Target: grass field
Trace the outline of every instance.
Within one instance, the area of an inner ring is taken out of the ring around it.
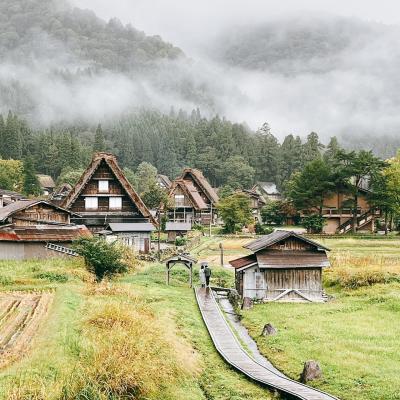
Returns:
[[[32,335],[20,357],[0,371],[0,399],[25,400],[75,399],[96,400],[136,399],[253,400],[274,398],[269,392],[242,377],[225,364],[215,351],[203,324],[192,291],[188,286],[188,272],[182,267],[174,267],[170,287],[165,286],[165,268],[159,264],[149,264],[108,284],[95,285],[79,261],[0,262],[0,299],[14,291],[33,294],[52,293],[52,302],[36,333]],[[400,400],[400,360],[398,341],[400,334],[400,240],[367,240],[349,239],[322,239],[332,250],[330,257],[333,267],[325,273],[325,290],[335,298],[328,304],[274,304],[258,305],[243,314],[243,321],[257,342],[262,352],[287,374],[297,379],[306,360],[316,359],[323,368],[324,378],[313,385],[331,392],[344,400]],[[226,261],[247,253],[242,247],[249,239],[224,239],[207,237],[193,253],[199,260],[206,259],[215,265],[219,265],[219,243],[223,240]],[[214,267],[213,284],[233,286],[233,274],[230,269]],[[268,339],[259,336],[263,325],[268,321],[278,328],[278,335]]]
[[[400,354],[399,350],[400,324],[400,240],[325,239],[321,241],[332,249],[330,256],[333,267],[325,272],[326,291],[335,298],[327,304],[272,304],[258,305],[252,310],[244,313],[243,322],[256,340],[261,352],[292,378],[298,379],[305,361],[312,359],[319,361],[324,373],[324,378],[313,385],[336,395],[343,400],[400,400]],[[263,324],[271,322],[280,331],[276,337],[266,338],[260,336]]]

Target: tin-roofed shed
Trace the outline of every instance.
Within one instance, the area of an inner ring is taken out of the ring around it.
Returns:
[[[278,230],[248,244],[245,248],[252,251],[251,255],[231,261],[230,264],[235,268],[236,288],[241,296],[255,299],[271,301],[324,301],[322,282],[322,270],[330,265],[326,252],[328,248],[316,242],[294,232]]]

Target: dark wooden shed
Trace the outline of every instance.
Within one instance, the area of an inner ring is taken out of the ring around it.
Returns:
[[[278,230],[253,242],[244,247],[254,252],[251,255],[234,260],[229,263],[235,268],[236,288],[242,297],[270,301],[323,301],[322,270],[330,265],[326,252],[330,249],[320,244],[294,232]]]

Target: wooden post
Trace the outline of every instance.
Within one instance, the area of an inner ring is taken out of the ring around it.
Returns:
[[[159,208],[158,213],[158,259],[160,262],[161,258],[161,251],[160,247],[161,233],[161,212]]]
[[[212,224],[213,208],[213,204],[211,201],[210,216],[209,232],[209,236],[211,239],[212,233]]]
[[[194,287],[193,286],[193,267],[192,263],[189,264],[190,274],[190,288]]]
[[[171,284],[170,283],[170,267],[168,262],[167,264],[167,285]]]
[[[219,245],[220,251],[220,262],[222,268],[224,265],[224,254],[223,245],[221,241]]]

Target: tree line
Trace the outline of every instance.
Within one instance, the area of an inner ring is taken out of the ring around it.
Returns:
[[[120,165],[134,172],[142,162],[147,162],[154,166],[158,172],[166,175],[173,179],[178,176],[184,167],[194,167],[202,170],[213,186],[218,187],[228,186],[234,189],[251,187],[255,181],[271,181],[276,183],[281,189],[294,172],[299,171],[310,161],[321,156],[324,152],[329,154],[339,145],[334,137],[325,149],[316,133],[310,133],[304,142],[299,136],[289,135],[281,142],[272,134],[267,123],[255,132],[251,130],[244,124],[234,123],[218,116],[206,119],[198,109],[190,113],[172,110],[168,115],[157,111],[141,110],[116,120],[110,121],[97,126],[82,124],[55,126],[45,129],[35,129],[10,111],[6,117],[0,116],[0,158],[21,160],[31,156],[35,172],[50,175],[55,179],[69,172],[85,168],[90,160],[93,151],[109,151],[117,155]]]

